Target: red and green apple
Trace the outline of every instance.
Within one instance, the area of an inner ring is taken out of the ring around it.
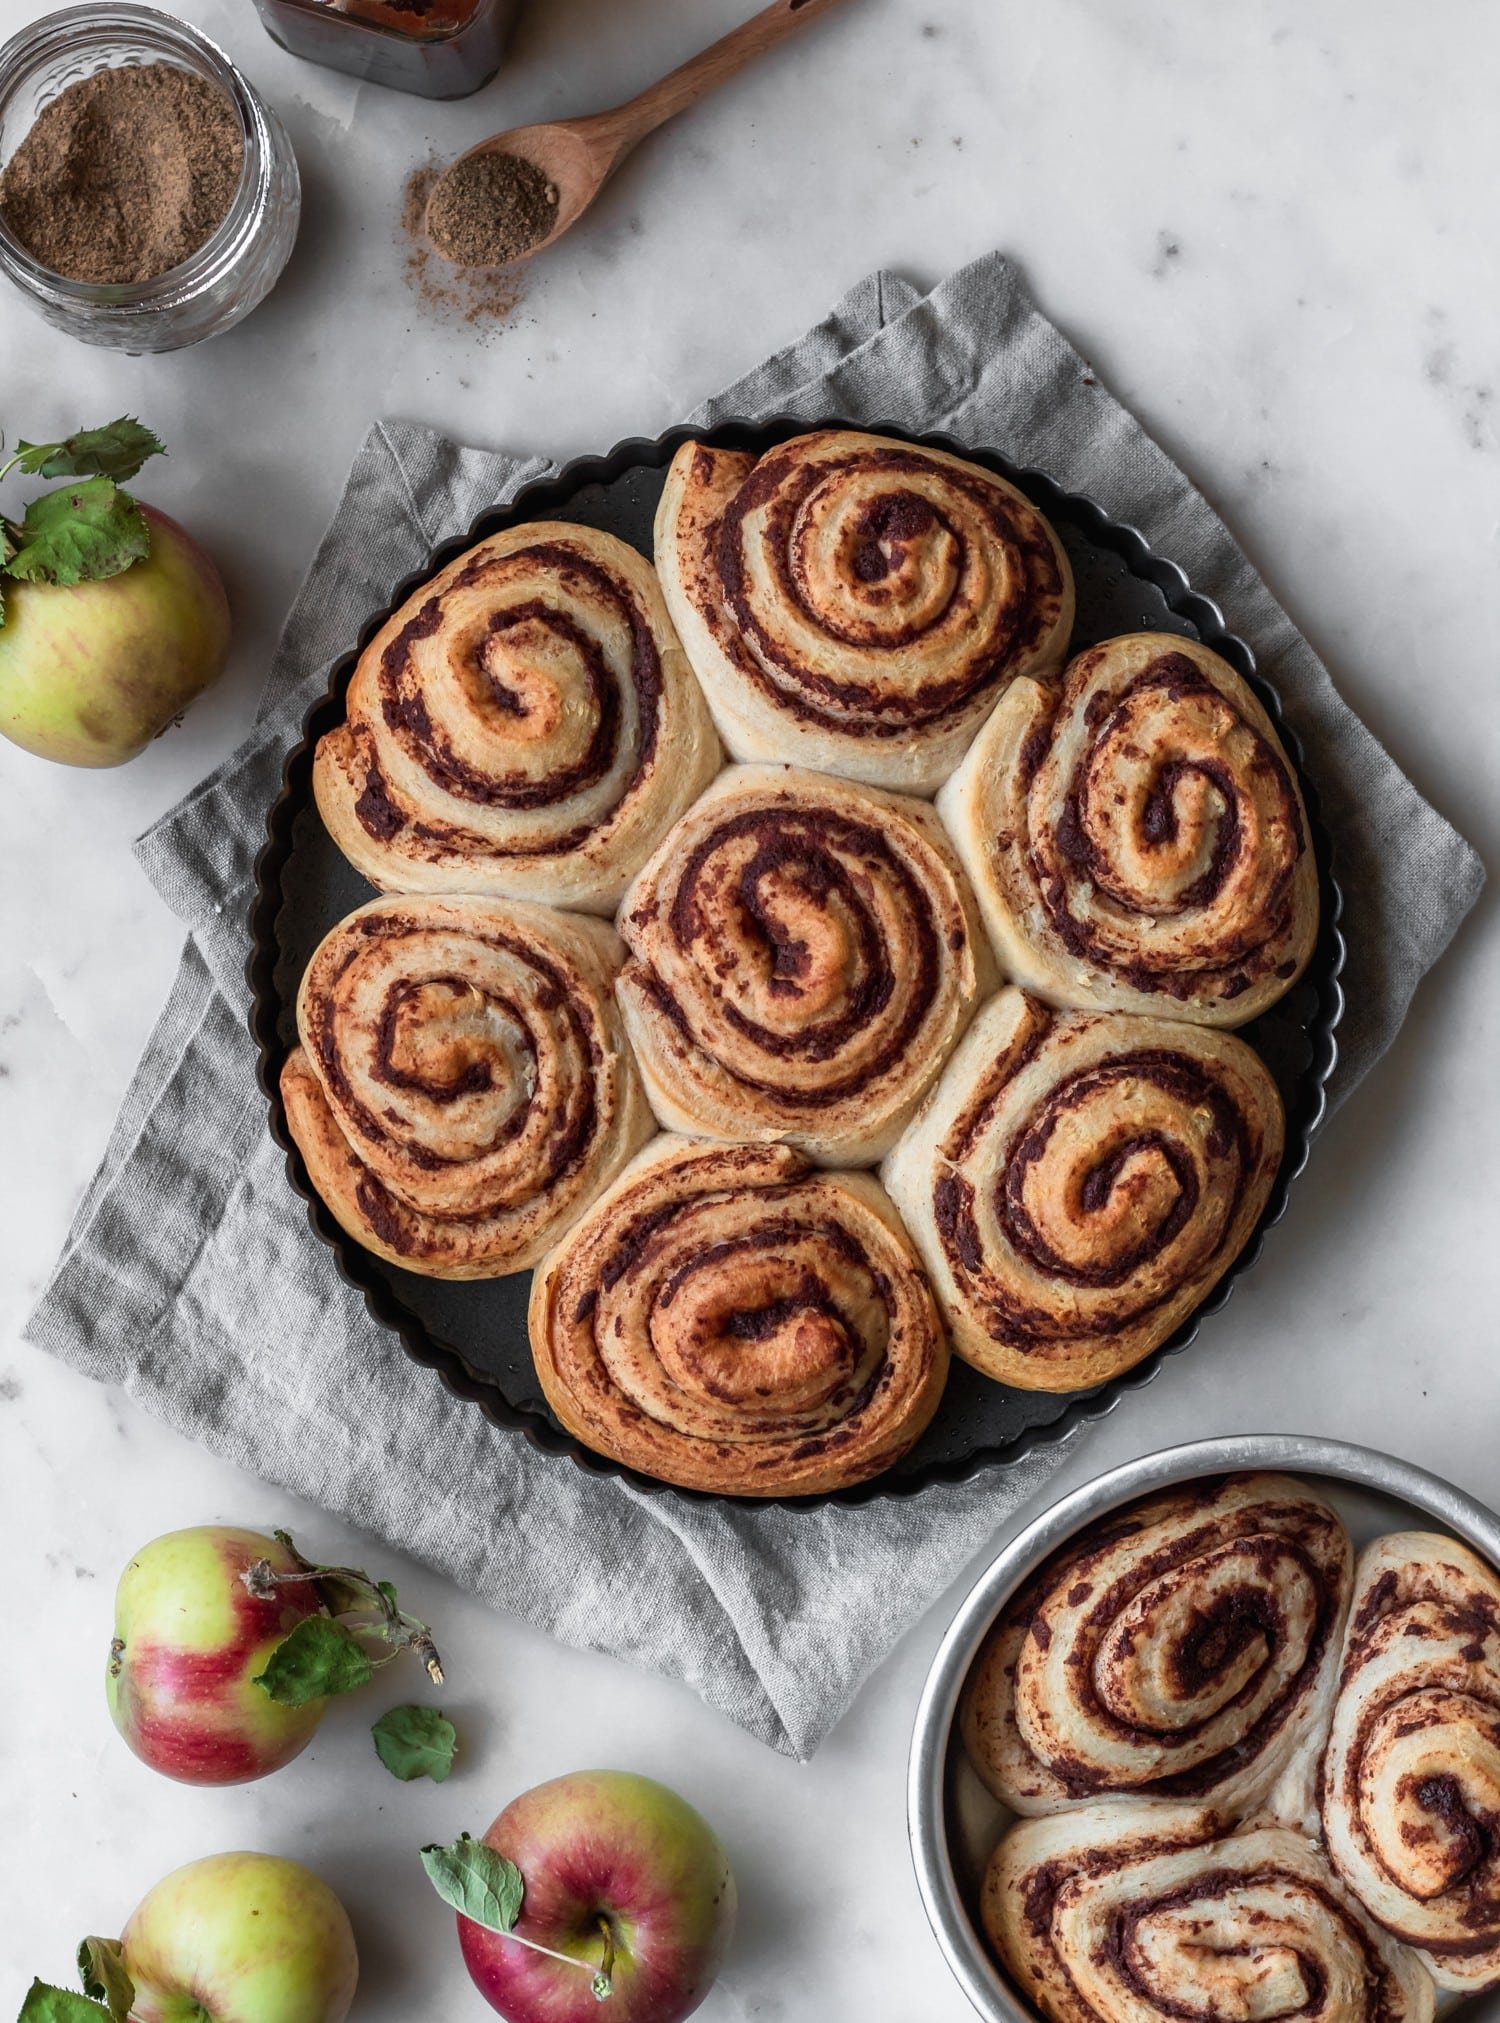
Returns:
[[[647,1777],[616,1771],[585,1771],[541,1784],[508,1804],[479,1842],[423,1852],[430,1876],[446,1899],[460,1907],[458,1926],[463,1957],[477,1988],[509,2023],[597,2023],[602,2000],[609,2023],[679,2023],[701,2005],[720,1971],[732,1936],[736,1909],[735,1884],[724,1849],[706,1821],[679,1795]]]
[[[186,1783],[219,1785],[248,1781],[268,1774],[296,1757],[311,1739],[327,1705],[322,1697],[297,1706],[281,1704],[258,1684],[274,1652],[301,1621],[322,1614],[321,1599],[311,1580],[298,1579],[299,1564],[279,1539],[223,1525],[173,1531],[136,1553],[119,1581],[106,1685],[115,1726],[138,1757],[162,1774]],[[263,1561],[282,1579],[265,1599],[250,1593],[244,1575]]]

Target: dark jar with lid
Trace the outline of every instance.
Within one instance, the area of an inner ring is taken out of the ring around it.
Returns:
[[[459,98],[473,93],[490,80],[499,68],[519,0],[255,0],[270,35],[291,53],[376,83],[434,98]]]

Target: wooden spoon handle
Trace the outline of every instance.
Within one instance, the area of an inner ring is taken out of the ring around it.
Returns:
[[[617,143],[622,153],[667,120],[675,116],[721,85],[741,68],[844,0],[773,0],[770,5],[631,100],[612,111],[597,116],[597,125],[614,124]]]

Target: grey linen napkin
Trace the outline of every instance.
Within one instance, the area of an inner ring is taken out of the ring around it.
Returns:
[[[28,1327],[30,1338],[238,1464],[344,1516],[570,1643],[609,1651],[685,1680],[712,1705],[782,1752],[808,1755],[908,1626],[1057,1465],[1057,1450],[916,1499],[799,1514],[717,1508],[591,1478],[497,1430],[408,1360],[339,1277],[287,1181],[254,1080],[242,968],[252,867],[287,749],[324,684],[326,665],[429,550],[548,466],[461,447],[406,423],[373,428],[285,631],[256,733],[140,842],[140,861],[190,931],[181,969],[52,1281]],[[1394,1038],[1414,989],[1476,897],[1484,874],[1471,849],[1423,800],[1356,717],[1208,505],[1032,304],[1012,267],[990,255],[924,296],[890,274],[869,277],[822,324],[699,410],[698,421],[776,413],[888,420],[1005,450],[1134,524],[1227,611],[1282,694],[1319,786],[1348,898],[1350,1002],[1335,1094],[1345,1096]],[[628,1598],[605,1572],[632,1566]]]

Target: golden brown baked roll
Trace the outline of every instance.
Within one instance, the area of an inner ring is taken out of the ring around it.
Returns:
[[[1238,1257],[1265,1207],[1283,1150],[1284,1119],[1275,1083],[1258,1057],[1234,1035],[1163,1019],[1053,1011],[1013,987],[982,1008],[934,1091],[883,1165],[882,1177],[923,1255],[958,1352],[986,1374],[1022,1388],[1057,1392],[1097,1384],[1127,1370],[1166,1340]]]
[[[320,739],[313,770],[317,803],[331,835],[350,861],[381,890],[483,893],[611,914],[630,876],[717,768],[721,758],[704,699],[688,667],[649,564],[616,537],[585,527],[538,521],[502,532],[461,556],[415,593],[364,650],[349,687],[346,722]]]
[[[1002,968],[1015,981],[1056,1005],[1157,1014],[1220,1026],[1243,1025],[1277,1000],[1303,970],[1317,941],[1318,879],[1299,787],[1269,719],[1249,687],[1222,658],[1190,639],[1142,632],[1100,643],[1074,658],[1061,684],[1014,681],[936,803],[972,880]]]
[[[945,453],[870,435],[824,430],[789,441],[760,458],[688,442],[673,460],[657,514],[656,558],[667,602],[731,756],[742,761],[779,760],[913,793],[930,795],[948,775],[1007,682],[1055,669],[1065,655],[1073,621],[1073,583],[1066,555],[1047,521],[1015,488],[977,466]]]
[[[792,1148],[712,1145],[666,1135],[648,1147],[547,1259],[533,1282],[529,1329],[534,1359],[547,1399],[563,1425],[586,1445],[658,1480],[719,1494],[767,1497],[833,1491],[884,1472],[913,1445],[938,1408],[949,1356],[928,1287],[890,1204],[869,1175],[819,1171]]]
[[[1000,1840],[981,1889],[981,1918],[990,1942],[1014,1981],[1049,2023],[1229,2023],[1430,2023],[1434,1990],[1418,1959],[1380,1930],[1336,1879],[1319,1851],[1299,1834],[1271,1826],[1226,1835],[1211,1808],[1116,1803],[1021,1823]]]
[[[289,1124],[316,1190],[342,1226],[366,1248],[414,1272],[451,1280],[496,1277],[532,1264],[627,1162],[653,1129],[643,1091],[619,1029],[610,987],[622,950],[607,924],[515,903],[418,895],[374,901],[347,917],[319,946],[305,972],[296,1006],[301,1043],[284,1066],[281,1083]]]
[[[1382,1925],[1419,1951],[1441,1988],[1470,1992],[1500,1985],[1500,1582],[1494,1570],[1452,1537],[1404,1532],[1379,1539],[1361,1555],[1322,1781],[1322,1819],[1327,1848],[1335,1868]]]
[[[965,1687],[960,1724],[969,1759],[994,1796],[1021,1814],[1047,1814],[1105,1797],[1195,1801],[1236,1819],[1268,1803],[1289,1826],[1311,1819],[1313,1777],[1326,1732],[1353,1572],[1352,1548],[1338,1513],[1300,1482],[1276,1475],[1244,1475],[1194,1482],[1112,1514],[1067,1543],[1008,1605],[987,1637]]]
[[[994,972],[966,881],[932,809],[923,803],[788,768],[738,767],[726,771],[671,832],[625,896],[618,923],[630,955],[617,990],[655,1112],[667,1128],[693,1135],[794,1143],[828,1165],[872,1164],[890,1145],[946,1059]]]

